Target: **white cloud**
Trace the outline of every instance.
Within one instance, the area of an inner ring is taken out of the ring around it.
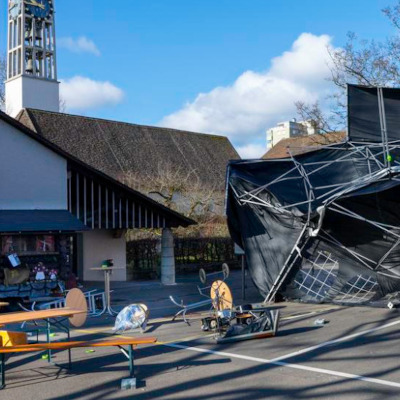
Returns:
[[[295,102],[299,100],[310,102],[323,99],[330,89],[330,83],[325,79],[330,75],[328,66],[329,58],[327,47],[331,45],[332,38],[326,35],[316,36],[309,33],[302,33],[293,44],[291,49],[278,57],[272,59],[270,68],[263,72],[247,71],[240,75],[232,85],[223,87],[218,87],[207,93],[202,93],[197,96],[194,101],[186,104],[179,110],[163,118],[159,125],[200,132],[214,133],[226,135],[241,149],[243,156],[260,154],[261,147],[258,143],[265,138],[265,130],[279,122],[288,120],[296,116]]]
[[[59,47],[65,48],[72,52],[77,53],[89,53],[98,56],[102,55],[94,42],[86,37],[82,36],[74,40],[72,37],[65,37],[58,39],[58,43],[57,43]]]
[[[60,79],[60,92],[61,98],[65,101],[67,110],[78,110],[82,111],[120,103],[124,97],[124,92],[118,87],[107,81],[96,81],[86,77],[76,76],[66,80]]]
[[[265,145],[255,143],[251,143],[251,144],[244,145],[242,146],[238,146],[236,149],[242,159],[257,159],[262,157],[267,151],[267,149]]]

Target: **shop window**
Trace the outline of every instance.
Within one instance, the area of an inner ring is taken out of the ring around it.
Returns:
[[[16,253],[20,255],[37,254],[47,254],[55,252],[55,237],[52,235],[29,235],[24,236],[1,236],[1,255],[6,255],[10,253]]]

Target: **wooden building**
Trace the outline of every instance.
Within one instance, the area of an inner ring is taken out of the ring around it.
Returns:
[[[105,259],[114,259],[114,265],[124,267],[113,275],[114,280],[126,280],[126,245],[124,233],[127,229],[138,228],[160,228],[168,232],[169,228],[192,225],[194,222],[125,185],[114,178],[88,165],[9,116],[0,112],[0,146],[2,153],[0,160],[0,230],[1,246],[0,269],[0,285],[4,284],[5,276],[4,269],[13,271],[7,256],[13,253],[17,253],[23,264],[29,265],[31,272],[40,261],[49,269],[56,269],[60,277],[65,280],[72,271],[84,280],[101,280],[103,275],[90,269],[94,267],[99,267]]]
[[[214,213],[222,216],[226,167],[229,161],[240,158],[227,137],[183,131],[174,129],[148,126],[27,108],[22,110],[16,118],[39,135],[50,141],[86,164],[143,193],[152,197],[161,202],[168,198],[165,204],[171,205],[180,213],[190,214],[190,199],[185,198],[185,191],[192,195],[193,191],[199,191],[198,195],[193,199],[192,204],[200,202],[206,193],[213,192],[212,199],[214,203],[219,199],[219,204],[214,205]],[[199,215],[209,208],[206,203]]]

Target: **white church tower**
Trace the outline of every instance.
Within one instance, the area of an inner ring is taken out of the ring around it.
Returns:
[[[5,86],[6,96],[6,112],[14,118],[22,108],[33,108],[50,111],[59,112],[59,84],[57,80],[56,57],[54,0],[8,0],[8,13],[7,78]]]

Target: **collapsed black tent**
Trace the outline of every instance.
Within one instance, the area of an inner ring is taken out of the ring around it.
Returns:
[[[331,145],[286,159],[272,160],[233,161],[228,165],[227,184],[227,209],[228,223],[232,239],[245,250],[248,267],[254,282],[267,301],[273,300],[278,294],[284,297],[322,302],[361,303],[381,298],[400,289],[400,90],[350,86],[348,90],[349,108],[349,138],[343,143]]]

